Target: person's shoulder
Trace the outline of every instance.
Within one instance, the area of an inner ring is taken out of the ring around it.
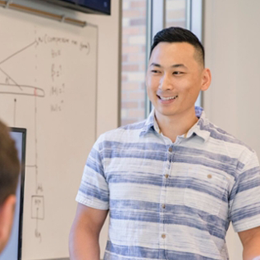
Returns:
[[[144,120],[142,121],[133,123],[118,127],[118,128],[110,130],[104,133],[99,136],[98,140],[102,142],[103,141],[121,141],[125,142],[129,140],[130,139],[134,140],[132,139],[138,138],[144,126],[145,126],[146,120]]]
[[[218,149],[223,150],[223,148],[228,156],[235,158],[249,157],[256,153],[255,152],[254,149],[247,144],[243,141],[234,135],[225,130],[211,122],[208,121],[206,125],[207,130],[210,132],[210,142],[213,143],[216,148],[219,147]]]
[[[145,125],[146,124],[146,120],[144,120],[130,124],[125,125],[118,128],[117,130],[124,131],[141,131]]]

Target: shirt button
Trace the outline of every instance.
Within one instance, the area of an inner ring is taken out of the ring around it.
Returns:
[[[173,151],[172,147],[169,147],[168,151],[171,152]]]
[[[165,174],[165,178],[168,179],[169,177],[169,175],[167,174]]]
[[[161,236],[164,240],[166,238],[166,234],[162,234]]]
[[[165,209],[166,205],[164,204],[162,204],[162,208]]]
[[[209,173],[207,176],[208,179],[211,179],[212,177],[211,173],[210,175]]]

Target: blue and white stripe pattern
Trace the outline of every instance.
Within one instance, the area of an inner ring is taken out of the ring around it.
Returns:
[[[225,237],[230,221],[233,222],[234,229],[238,232],[260,226],[260,174],[257,156],[252,150],[235,138],[209,122],[201,108],[196,108],[197,115],[200,119],[189,131],[186,137],[180,135],[175,142],[160,134],[152,112],[146,121],[119,128],[101,135],[93,147],[86,164],[76,200],[80,203],[90,207],[104,210],[109,209],[110,218],[109,229],[109,235],[104,260],[152,260],[156,259],[189,260],[200,259],[205,260],[220,259],[228,259]]]

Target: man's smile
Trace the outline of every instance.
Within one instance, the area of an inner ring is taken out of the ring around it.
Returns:
[[[158,95],[156,96],[163,101],[167,101],[176,99],[177,97],[178,99],[178,95],[173,96],[165,97]]]

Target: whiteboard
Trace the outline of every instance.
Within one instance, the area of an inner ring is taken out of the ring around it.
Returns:
[[[21,127],[27,129],[24,206],[22,252],[22,259],[51,259],[68,257],[68,235],[76,210],[75,197],[79,186],[84,164],[90,150],[96,138],[97,68],[97,27],[87,27],[83,28],[58,22],[8,9],[0,8],[0,33],[1,37],[0,60],[0,118],[12,127]]]

